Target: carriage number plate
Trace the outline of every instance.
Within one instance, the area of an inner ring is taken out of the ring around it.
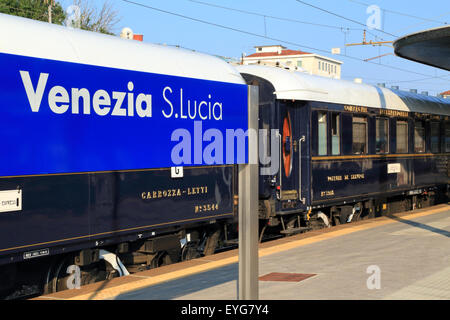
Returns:
[[[174,178],[182,178],[184,174],[183,173],[183,167],[181,166],[177,167],[171,167],[171,177]]]
[[[5,212],[18,211],[22,210],[22,190],[6,190],[4,191],[0,191],[0,212]]]
[[[45,256],[49,255],[49,249],[47,248],[45,249],[37,250],[29,252],[24,253],[23,255],[23,259],[29,259],[38,257]]]
[[[401,171],[401,167],[400,163],[391,163],[393,164],[388,164],[388,174],[393,173],[400,173]]]

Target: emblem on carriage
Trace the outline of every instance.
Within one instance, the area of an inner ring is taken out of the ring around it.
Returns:
[[[282,146],[283,146],[282,150],[284,170],[285,176],[288,177],[290,176],[292,169],[293,156],[292,154],[293,148],[292,129],[290,115],[291,114],[287,113],[283,121],[283,125]]]

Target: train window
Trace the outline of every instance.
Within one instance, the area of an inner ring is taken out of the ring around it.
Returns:
[[[417,153],[421,153],[425,152],[425,130],[424,125],[422,121],[416,121],[415,123],[414,138],[415,152]]]
[[[321,63],[319,60],[318,65],[318,69],[321,70]]]
[[[450,123],[448,122],[447,121],[445,128],[445,152],[450,152]]]
[[[332,142],[331,149],[332,155],[339,155],[340,153],[340,118],[339,114],[332,114],[331,123],[331,144]]]
[[[397,121],[397,126],[396,124],[397,129],[396,140],[396,152],[399,153],[408,153],[408,122],[406,121]]]
[[[434,153],[439,153],[440,151],[440,126],[438,122],[431,122],[431,152]]]
[[[390,121],[386,118],[376,118],[376,153],[388,153],[389,151],[389,146],[388,137],[389,127],[388,122]]]
[[[321,155],[327,155],[327,114],[324,112],[319,112],[318,115],[318,154]]]
[[[352,147],[354,155],[355,154],[363,154],[367,153],[367,119],[363,117],[353,117],[353,142]]]

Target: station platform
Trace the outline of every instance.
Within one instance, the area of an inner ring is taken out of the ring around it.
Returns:
[[[319,299],[372,300],[391,299],[395,300],[424,299],[450,299],[450,205],[442,204],[437,206],[376,218],[305,233],[260,244],[259,255],[259,300],[300,300]],[[99,283],[36,298],[38,300],[96,300],[100,299],[115,300],[232,300],[237,299],[238,249],[206,257],[162,267]]]

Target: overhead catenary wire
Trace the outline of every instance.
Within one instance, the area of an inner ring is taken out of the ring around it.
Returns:
[[[137,2],[129,0],[122,0],[123,2],[131,4],[152,10],[186,19],[189,20],[209,25],[228,30],[244,34],[266,39],[292,45],[297,47],[309,49],[329,54],[329,51],[309,46],[302,44],[273,37],[271,37],[256,33],[236,28],[227,26],[213,22],[208,21],[173,12],[151,6]],[[368,61],[367,62],[360,58],[341,54],[335,54],[341,57],[351,59],[357,61],[388,68],[395,70],[413,74],[422,75],[420,76],[430,77],[430,75],[425,74],[409,70],[387,65]]]
[[[374,33],[368,30],[361,28],[354,28],[343,26],[329,25],[310,22],[289,18],[263,14],[251,11],[233,8],[202,1],[196,0],[188,0],[188,1],[199,4],[203,5],[222,9],[242,13],[257,16],[264,17],[264,23],[266,18],[270,18],[276,20],[295,23],[327,28],[339,30],[344,32],[347,31],[365,31],[370,34],[377,38],[383,39]]]
[[[296,0],[297,2],[311,7],[316,9],[327,13],[338,17],[345,20],[355,23],[362,26],[367,27],[366,24],[364,24],[360,22],[343,16],[330,11],[300,0]],[[397,38],[399,37],[391,33],[378,29],[373,29],[375,30],[382,33],[386,34],[393,37]]]
[[[214,53],[210,52],[193,49],[191,48],[176,44],[163,44],[159,43],[159,45],[161,45],[173,47],[180,48],[195,52],[198,52],[210,55],[215,56],[222,59],[228,61],[232,61],[237,62],[240,60],[233,57],[229,57]]]
[[[207,6],[214,7],[231,11],[238,12],[246,14],[251,15],[283,21],[296,23],[316,26],[319,27],[330,28],[340,30],[356,30],[360,31],[364,29],[360,28],[352,28],[339,26],[322,24],[311,22],[304,21],[290,18],[276,16],[265,14],[258,13],[251,11],[233,8],[201,1],[195,0],[188,0],[188,1],[199,4]]]
[[[388,83],[394,83],[415,82],[419,82],[424,80],[441,79],[449,81],[449,80],[443,78],[449,77],[450,75],[447,74],[447,75],[436,76],[424,78],[419,79],[407,80],[391,81],[385,82]]]
[[[402,28],[395,31],[396,32],[407,30],[413,27],[416,27],[423,24],[425,24],[428,22],[419,22],[421,23],[416,23],[411,25],[405,26],[407,27],[402,27]],[[450,11],[446,12],[435,17],[441,17],[445,16],[450,15]]]
[[[445,78],[450,76],[450,75],[439,76],[433,77],[424,78],[408,80],[395,80],[383,78],[381,78],[365,77],[360,75],[356,76],[357,75],[343,75],[340,77],[348,79],[362,78],[371,80],[382,81],[386,84],[396,83],[400,83],[405,82],[405,83],[414,82],[427,84],[424,82],[420,82],[426,80],[442,80],[445,82],[438,82],[441,84],[446,84],[450,79],[445,79]],[[428,84],[434,84],[436,83],[426,83]]]
[[[338,30],[344,33],[344,43],[345,45],[347,33],[351,31],[361,31],[369,33],[376,38],[379,38],[376,34],[361,28],[354,28],[341,26],[321,24],[317,23],[310,22],[289,18],[263,14],[251,11],[233,8],[202,1],[196,0],[188,0],[188,1],[206,6],[237,12],[250,15],[262,17],[264,20],[264,35],[267,36],[267,26],[266,19],[268,18],[276,20],[294,23],[319,27],[334,29]]]
[[[386,12],[390,12],[391,13],[413,18],[420,20],[422,20],[422,22],[409,25],[400,29],[395,30],[394,32],[398,32],[412,28],[429,22],[438,23],[443,25],[447,25],[449,23],[446,21],[439,21],[434,19],[444,17],[450,15],[450,11],[442,13],[442,14],[429,18],[425,18],[416,16],[409,14],[402,13],[387,9],[381,9]],[[369,4],[358,1],[352,0],[348,0],[348,1],[359,4],[365,6],[369,6]]]
[[[420,17],[413,15],[400,12],[391,10],[390,9],[382,8],[383,11],[388,12],[399,15],[407,17],[414,18],[420,20],[429,22],[433,22],[443,24],[447,24],[447,22],[439,21],[435,20],[431,18],[426,18]],[[370,4],[354,0],[347,0],[349,1],[360,5],[363,6],[369,7],[370,5]]]
[[[349,81],[353,81],[358,78],[362,79],[364,83],[376,86],[381,84],[392,86],[396,85],[398,83],[402,83],[402,81],[387,80],[383,78],[375,78],[360,76],[356,76],[344,75],[340,77]],[[408,87],[402,87],[399,89],[404,90],[417,89],[434,92],[437,94],[441,93],[444,89],[438,90],[435,88],[437,84],[435,83],[430,83],[414,82],[420,87],[412,87],[407,85]],[[412,81],[406,79],[404,82],[408,83]],[[447,84],[443,83],[439,85],[445,86]],[[427,86],[434,86],[432,88]],[[419,78],[415,80],[420,80]]]

